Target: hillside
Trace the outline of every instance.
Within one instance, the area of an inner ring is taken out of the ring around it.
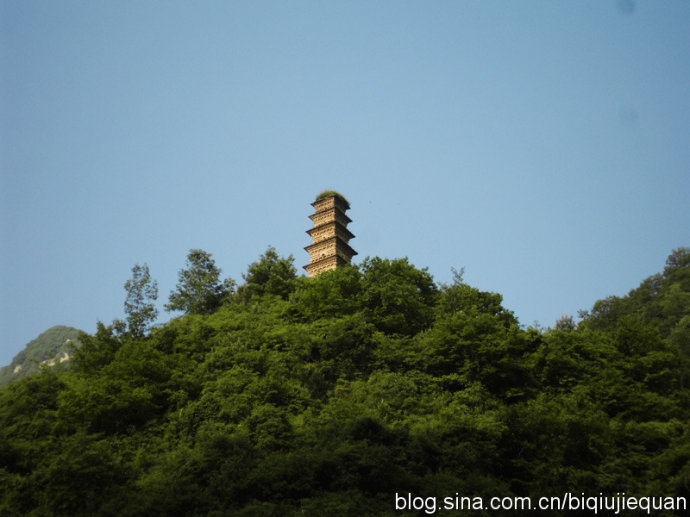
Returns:
[[[64,363],[69,357],[70,352],[69,347],[70,343],[76,342],[80,331],[74,328],[65,326],[54,326],[45,331],[26,345],[22,351],[17,354],[9,365],[0,368],[0,386],[4,386],[12,381],[39,371],[41,364],[54,365]]]
[[[586,325],[593,329],[608,330],[615,329],[620,320],[626,318],[635,318],[655,328],[663,338],[676,345],[684,355],[690,357],[690,254],[686,248],[681,248],[674,251],[668,258],[663,272],[653,275],[646,279],[636,288],[623,297],[611,296],[595,303],[591,312],[584,313]]]
[[[175,297],[183,297],[185,314],[158,328],[145,327],[143,298],[128,306],[128,321],[99,326],[94,336],[83,335],[69,372],[47,370],[0,389],[0,515],[236,516],[385,516],[441,513],[466,495],[473,505],[488,505],[491,498],[529,497],[533,505],[542,497],[561,498],[564,493],[591,496],[657,497],[646,502],[652,515],[684,515],[677,505],[690,497],[690,364],[680,350],[683,337],[678,325],[690,312],[683,300],[690,287],[676,280],[688,273],[690,250],[682,249],[670,256],[669,287],[655,291],[680,302],[679,307],[650,296],[617,313],[595,310],[580,324],[544,330],[523,327],[503,305],[501,296],[468,286],[458,274],[451,285],[437,285],[429,273],[402,260],[373,258],[311,278],[298,278],[291,261],[270,251],[250,267],[240,288],[219,282],[218,272],[207,259],[205,282],[189,282],[183,272]],[[646,300],[670,308],[651,319],[643,309]],[[472,515],[520,515],[517,511],[483,509]],[[537,513],[552,516],[583,514],[555,509]],[[397,512],[416,497],[417,512]]]

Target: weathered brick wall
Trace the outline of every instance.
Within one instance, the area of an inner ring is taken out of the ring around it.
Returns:
[[[337,237],[346,243],[353,237],[347,230],[334,222],[330,223],[311,231],[312,240],[312,244],[331,238],[335,236]]]
[[[315,226],[319,226],[326,223],[334,221],[338,222],[344,226],[346,226],[350,221],[341,210],[335,208],[331,208],[324,211],[318,212],[310,216]]]
[[[316,265],[309,264],[306,268],[310,276],[313,277],[325,271],[332,270],[336,269],[337,265],[337,257],[333,256]]]
[[[346,263],[350,263],[351,262],[351,258],[343,249],[337,248],[336,252],[337,256],[341,257]]]
[[[317,201],[312,205],[314,208],[315,212],[319,212],[326,209],[335,207],[336,205],[335,197],[331,196],[333,197],[328,197],[321,200]]]
[[[345,229],[350,220],[344,213],[350,207],[347,203],[338,197],[332,196],[312,203],[315,211],[310,217],[314,224],[313,229],[310,233],[312,237],[312,244],[306,248],[310,256],[310,262],[305,268],[311,277],[315,276],[324,271],[335,269],[339,263],[349,263],[350,259],[349,253],[355,251],[346,249],[348,242],[353,236]]]
[[[336,207],[340,208],[343,212],[349,209],[349,204],[336,196],[330,196],[314,202],[312,205],[314,208],[315,212],[319,212],[328,208]]]
[[[333,237],[337,234],[336,227],[335,223],[331,223],[316,230],[311,233],[312,239],[312,243],[316,243]]]
[[[324,258],[336,255],[336,242],[335,238],[330,240],[320,242],[314,246],[309,248],[310,258],[310,263],[312,263],[323,259]]]

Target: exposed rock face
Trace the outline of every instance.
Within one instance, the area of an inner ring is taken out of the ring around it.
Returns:
[[[73,327],[61,326],[56,326],[50,328],[28,343],[23,350],[14,357],[10,365],[0,368],[0,386],[5,385],[18,378],[38,372],[41,367],[60,367],[59,365],[68,365],[71,346],[78,345],[77,337],[81,331]]]

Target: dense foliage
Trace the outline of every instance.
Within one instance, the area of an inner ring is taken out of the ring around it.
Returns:
[[[234,282],[230,279],[220,280],[221,269],[217,267],[209,252],[198,249],[191,249],[187,257],[187,268],[182,270],[178,274],[178,283],[175,290],[170,294],[169,303],[165,305],[167,311],[181,310],[188,314],[208,314],[213,312],[234,292]]]
[[[638,288],[633,290],[625,297],[612,296],[597,302],[590,313],[583,313],[589,327],[610,331],[617,327],[621,319],[630,318],[641,321],[657,330],[660,336],[677,345],[686,356],[690,356],[690,248],[678,248],[668,257],[663,272],[652,276],[643,281]]]
[[[395,492],[431,496],[560,496],[563,492],[690,496],[690,367],[680,349],[689,345],[681,323],[690,315],[687,250],[680,250],[651,290],[647,280],[627,297],[600,302],[579,326],[564,325],[547,331],[521,327],[498,294],[483,292],[464,283],[458,274],[452,285],[436,285],[429,273],[401,260],[372,259],[312,278],[297,277],[292,263],[269,250],[245,275],[245,283],[211,314],[187,314],[141,335],[101,323],[93,336],[83,335],[72,372],[43,372],[0,389],[0,515],[100,515],[375,516],[394,515]]]

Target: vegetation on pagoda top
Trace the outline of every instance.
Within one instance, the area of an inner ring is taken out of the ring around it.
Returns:
[[[315,201],[319,201],[333,196],[341,200],[347,204],[349,205],[349,201],[343,195],[338,192],[334,190],[325,190],[323,191],[317,195]]]

